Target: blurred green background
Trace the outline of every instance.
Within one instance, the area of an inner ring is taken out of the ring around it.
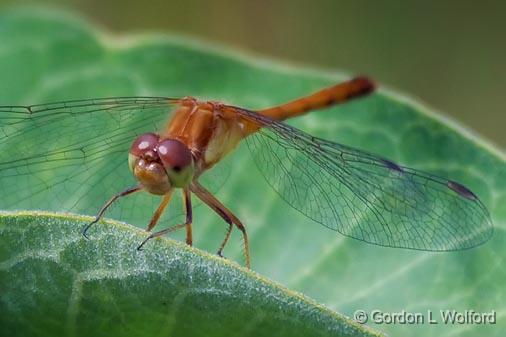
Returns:
[[[377,2],[360,0],[346,2],[329,0],[313,1],[287,0],[272,2],[263,0],[251,1],[224,0],[216,1],[132,1],[67,0],[37,1],[0,1],[0,8],[16,4],[43,3],[80,12],[114,33],[146,31],[170,31],[185,34],[222,45],[228,45],[251,54],[256,54],[313,66],[344,70],[352,74],[368,74],[383,85],[399,89],[446,113],[491,140],[502,148],[506,146],[504,95],[501,91],[506,75],[506,46],[504,42],[506,30],[506,2],[492,1],[465,4],[459,1],[430,1],[406,2],[401,0]]]

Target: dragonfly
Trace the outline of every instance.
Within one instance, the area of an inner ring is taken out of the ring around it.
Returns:
[[[470,248],[486,242],[492,234],[493,225],[487,209],[477,195],[461,183],[401,165],[379,155],[313,136],[285,123],[286,119],[301,116],[311,111],[361,98],[374,92],[375,84],[366,77],[357,77],[275,107],[254,111],[214,101],[201,101],[191,97],[178,98],[158,97],[123,97],[77,100],[27,106],[0,106],[0,209],[34,209],[74,210],[97,215],[81,232],[87,238],[90,227],[100,221],[112,205],[143,193],[153,195],[159,203],[148,224],[146,238],[136,249],[141,250],[150,240],[180,229],[186,231],[186,243],[192,246],[192,196],[197,197],[225,221],[226,233],[216,253],[221,256],[234,228],[243,233],[245,265],[250,268],[249,243],[246,228],[241,220],[199,181],[242,142],[246,142],[256,165],[271,187],[291,206],[310,219],[343,235],[375,245],[429,251],[450,251]],[[181,194],[184,201],[185,221],[158,231],[153,231],[176,191]],[[122,207],[128,216],[133,216],[139,206]],[[134,181],[133,185],[125,186],[127,181]]]

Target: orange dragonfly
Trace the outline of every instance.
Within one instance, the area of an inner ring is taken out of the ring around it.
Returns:
[[[100,209],[94,220],[82,230],[85,237],[92,225],[98,222],[113,203],[122,197],[143,191],[162,198],[146,229],[151,232],[169,203],[174,190],[181,189],[185,205],[186,222],[152,233],[138,246],[139,251],[149,240],[179,229],[186,229],[186,243],[192,246],[192,194],[200,199],[219,215],[229,226],[217,252],[220,257],[235,225],[242,233],[246,266],[250,267],[248,236],[242,221],[199,182],[199,178],[225,157],[242,141],[246,142],[258,167],[271,186],[290,205],[309,218],[344,235],[376,245],[420,250],[443,251],[466,249],[485,242],[492,235],[492,224],[487,209],[472,191],[457,182],[399,165],[388,159],[360,150],[309,135],[281,121],[369,94],[375,89],[373,83],[366,78],[358,77],[285,104],[256,112],[216,102],[200,101],[190,97],[178,99],[161,97],[122,97],[71,101],[29,106],[0,106],[0,186],[4,197],[0,202],[0,209],[44,208],[57,210],[70,209],[87,213],[113,195]],[[128,189],[123,185],[131,178],[125,175],[127,164],[137,183]],[[136,207],[123,207],[128,218],[136,211]]]

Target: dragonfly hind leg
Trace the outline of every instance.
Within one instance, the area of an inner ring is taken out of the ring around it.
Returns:
[[[246,266],[249,270],[250,268],[249,242],[245,227],[239,219],[218,200],[208,191],[201,185],[198,182],[194,181],[191,186],[191,190],[205,203],[212,209],[221,217],[225,220],[229,226],[225,237],[218,250],[217,254],[222,257],[222,252],[224,248],[230,237],[233,226],[234,225],[242,232],[244,248],[244,254],[246,262]]]
[[[224,258],[224,257],[222,254],[223,250],[231,235],[231,234],[233,227],[233,223],[229,220],[227,221],[228,217],[226,220],[222,215],[222,218],[227,222],[228,226],[227,230],[226,235],[219,248],[216,254],[221,257]]]

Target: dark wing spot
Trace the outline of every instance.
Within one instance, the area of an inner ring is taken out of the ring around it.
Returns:
[[[391,161],[386,159],[382,159],[383,162],[389,169],[394,170],[400,172],[404,172],[402,168],[403,167],[401,167],[395,163]]]
[[[478,199],[476,195],[466,187],[456,182],[452,181],[448,181],[447,184],[448,188],[449,188],[454,191],[461,196],[471,200],[476,200]]]

